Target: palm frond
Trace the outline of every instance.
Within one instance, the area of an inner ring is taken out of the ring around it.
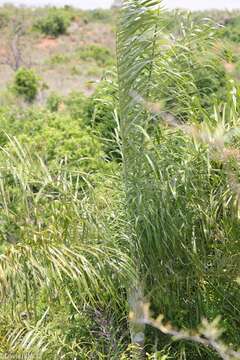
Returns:
[[[164,22],[161,17],[162,11],[161,2],[143,1],[124,1],[118,36],[118,65],[120,108],[120,125],[121,129],[124,175],[128,212],[133,231],[133,242],[135,246],[135,256],[140,272],[141,281],[137,284],[150,299],[153,309],[157,309],[177,326],[196,327],[203,316],[210,317],[215,306],[222,298],[221,312],[225,313],[228,324],[232,324],[234,316],[239,316],[239,306],[234,306],[233,297],[227,299],[221,295],[220,280],[229,284],[233,295],[238,291],[236,285],[229,279],[237,277],[237,265],[234,259],[237,250],[235,246],[238,212],[236,205],[236,193],[233,193],[228,180],[228,169],[216,158],[211,146],[205,141],[199,142],[191,132],[186,131],[188,124],[203,122],[216,125],[215,117],[216,109],[222,114],[222,102],[228,100],[228,88],[220,98],[213,90],[213,86],[208,87],[208,81],[220,84],[225,75],[221,71],[221,66],[215,69],[219,63],[217,56],[212,52],[209,58],[209,50],[213,47],[215,26],[208,20],[204,20],[201,24],[192,22],[189,15],[181,17],[181,29],[171,37],[164,32]],[[227,104],[231,109],[228,113],[230,122],[236,123],[234,99],[230,99]],[[186,356],[194,356],[194,351],[190,349]],[[224,274],[219,264],[224,261]],[[234,224],[232,229],[229,234],[230,223]],[[225,305],[230,311],[224,311]]]

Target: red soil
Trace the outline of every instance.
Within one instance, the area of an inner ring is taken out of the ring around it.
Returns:
[[[42,50],[46,50],[52,48],[54,48],[58,47],[58,40],[54,38],[46,38],[42,39],[37,45],[37,49],[38,48]]]

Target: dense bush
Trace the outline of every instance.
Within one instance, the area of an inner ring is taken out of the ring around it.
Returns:
[[[20,68],[16,73],[15,75],[13,87],[14,92],[18,95],[23,97],[27,102],[33,102],[37,96],[39,84],[39,78],[36,74],[34,70],[25,68]]]
[[[62,113],[51,113],[45,110],[33,109],[19,112],[19,114],[13,113],[2,113],[1,118],[2,130],[8,134],[16,136],[20,142],[28,146],[29,150],[34,153],[39,155],[52,168],[57,169],[61,161],[70,170],[84,173],[93,172],[105,167],[104,153],[100,142],[86,126],[81,118],[73,118],[66,114]],[[5,135],[2,133],[2,145],[8,146],[9,144]]]
[[[118,148],[115,139],[117,125],[114,112],[117,110],[118,104],[118,94],[117,83],[114,75],[112,78],[102,80],[97,86],[93,94],[88,98],[81,92],[71,92],[66,98],[62,99],[62,103],[64,104],[65,111],[70,114],[71,118],[77,120],[83,120],[84,124],[92,129],[98,137],[99,135],[104,145],[104,150],[107,155],[117,157]],[[56,94],[52,94],[48,99],[47,104],[48,108],[52,111],[56,111],[61,101],[61,99]]]
[[[58,10],[53,10],[46,16],[40,19],[36,22],[35,27],[37,29],[44,34],[50,36],[57,37],[66,33],[67,29],[70,24],[70,18],[65,13],[57,11]]]

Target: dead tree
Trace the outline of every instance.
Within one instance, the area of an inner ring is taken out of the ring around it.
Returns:
[[[19,19],[18,17],[14,17],[11,21],[9,28],[9,33],[7,37],[6,54],[2,55],[2,59],[0,59],[0,65],[6,65],[10,66],[12,70],[17,71],[21,66],[27,67],[31,67],[31,62],[24,59],[23,50],[24,46],[23,39],[26,32],[26,24],[23,18]]]

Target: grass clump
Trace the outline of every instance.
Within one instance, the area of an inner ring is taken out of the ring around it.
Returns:
[[[55,65],[66,64],[68,63],[70,59],[69,56],[62,54],[58,54],[53,56],[47,61],[50,65]]]
[[[39,158],[38,160],[15,140],[11,140],[11,149],[1,154],[1,186],[1,198],[6,200],[2,214],[8,223],[1,224],[1,234],[6,242],[4,254],[0,256],[1,268],[5,274],[11,273],[11,279],[7,276],[4,281],[6,286],[1,294],[2,300],[6,295],[7,301],[2,302],[1,330],[0,348],[3,354],[7,353],[14,357],[20,354],[23,359],[43,359],[63,356],[69,360],[80,354],[102,357],[106,354],[114,356],[120,353],[129,337],[127,327],[127,313],[123,316],[125,309],[124,292],[121,285],[133,276],[131,261],[125,253],[114,248],[112,241],[121,241],[113,230],[120,227],[115,211],[110,202],[102,204],[101,212],[102,224],[95,210],[94,196],[91,188],[84,192],[65,169],[59,169],[58,173],[54,172]],[[11,301],[13,305],[16,300],[14,322],[9,323],[11,317],[8,311]],[[111,226],[106,227],[107,213],[111,209],[112,215]],[[102,181],[101,191],[107,191],[109,185]],[[109,189],[109,196],[114,197],[114,191]],[[28,287],[27,299],[24,284]],[[15,331],[20,336],[13,336]],[[74,265],[74,270],[70,269]]]
[[[84,47],[78,50],[77,49],[77,54],[78,58],[84,61],[94,61],[100,66],[108,66],[114,64],[114,59],[110,49],[106,47],[95,44],[93,44]]]

